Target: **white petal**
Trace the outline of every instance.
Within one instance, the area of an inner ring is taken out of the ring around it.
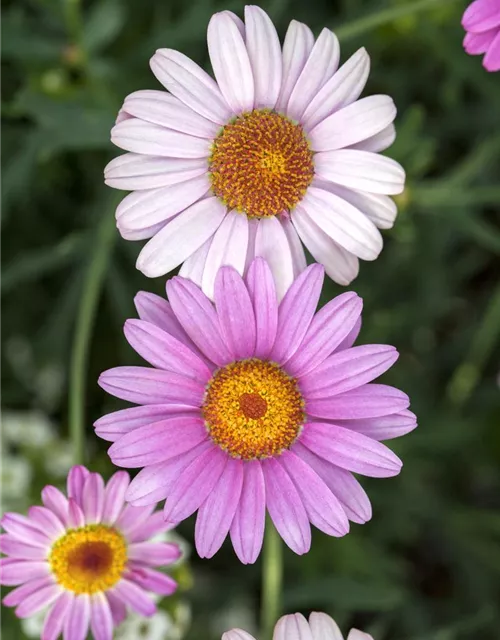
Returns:
[[[273,640],[315,640],[312,635],[309,625],[303,615],[296,613],[298,614],[286,615],[279,619],[276,625],[273,637]]]
[[[286,112],[289,117],[295,120],[300,120],[306,108],[320,89],[330,78],[337,68],[340,55],[340,49],[337,37],[329,30],[325,28],[321,32],[297,81],[289,99]]]
[[[241,34],[236,24],[226,13],[222,12],[214,15],[209,22],[207,33],[208,49],[214,73],[221,91],[234,114],[240,114],[246,111],[252,111],[254,104],[254,82],[249,57]]]
[[[255,640],[255,638],[248,633],[240,629],[233,629],[223,634],[221,640]]]
[[[238,29],[244,41],[245,41],[246,35],[245,24],[242,19],[233,12],[228,10],[223,10],[225,11],[220,12],[227,16],[234,22]]]
[[[345,286],[358,276],[359,268],[359,261],[355,256],[336,244],[311,218],[303,208],[299,205],[292,213],[292,221],[301,239],[315,260],[319,263],[323,265],[328,276],[337,283]]]
[[[179,276],[189,279],[199,286],[201,289],[201,286],[206,260],[211,243],[214,237],[210,237],[208,240],[184,261],[179,271]]]
[[[126,153],[110,161],[104,170],[105,182],[110,187],[127,190],[150,189],[176,184],[201,175],[207,172],[207,159],[164,158],[132,153]]]
[[[248,243],[246,259],[245,265],[245,269],[244,273],[246,274],[249,267],[251,263],[255,257],[255,240],[259,224],[259,220],[251,217],[248,221]]]
[[[394,201],[388,196],[377,194],[360,192],[329,182],[315,180],[314,186],[330,191],[348,202],[358,209],[364,214],[380,229],[388,229],[393,226],[397,213],[397,207]]]
[[[346,61],[316,95],[307,107],[302,118],[303,126],[308,130],[312,128],[337,110],[355,101],[362,92],[368,78],[370,67],[370,59],[365,49],[361,48]]]
[[[295,20],[292,20],[285,35],[282,54],[283,61],[282,72],[282,84],[278,100],[276,106],[276,111],[286,111],[289,99],[295,85],[305,65],[314,45],[314,36],[311,30],[306,25]]]
[[[289,217],[282,217],[281,223],[287,237],[291,251],[294,271],[294,280],[307,266],[306,258],[301,241]]]
[[[349,148],[363,150],[377,153],[384,151],[392,145],[396,137],[396,130],[394,124],[390,124],[383,129],[383,130],[367,139],[355,144],[349,146]]]
[[[221,266],[233,266],[241,276],[244,271],[248,242],[248,220],[246,215],[235,211],[231,211],[227,215],[217,230],[211,243],[206,262],[202,282],[202,288],[204,293],[211,299],[213,299],[215,278]]]
[[[116,211],[117,223],[120,229],[133,231],[143,229],[166,221],[185,209],[204,196],[210,188],[210,183],[206,174],[191,180],[164,188],[139,191],[130,194],[121,202]]]
[[[257,229],[255,241],[255,256],[263,257],[268,263],[274,278],[278,300],[281,300],[293,281],[294,277],[294,271],[292,253],[287,237],[281,224],[276,217],[261,218]]]
[[[366,260],[375,260],[382,249],[382,238],[380,233],[373,223],[366,218],[360,211],[341,198],[330,192],[314,187],[310,187],[305,197],[297,208],[302,210],[329,236],[339,245],[359,258]],[[293,219],[295,224],[295,215]]]
[[[253,74],[255,91],[254,102],[254,109],[265,107],[274,108],[280,92],[282,76],[282,61],[280,41],[274,25],[268,15],[259,6],[245,6],[246,45]]]
[[[352,629],[349,633],[347,637],[347,640],[374,640],[372,636],[366,633],[360,631],[356,629]]]
[[[326,614],[317,612],[312,612],[309,617],[309,623],[314,640],[343,640],[343,636],[337,624],[331,617]]]
[[[133,230],[125,229],[121,228],[117,225],[118,230],[122,238],[130,241],[134,241],[152,238],[155,235],[169,223],[166,221],[152,226],[137,230]]]
[[[146,244],[139,255],[136,266],[141,271],[149,277],[155,277],[163,275],[169,272],[180,264],[212,236],[226,215],[226,209],[216,196],[197,202],[169,223]]]
[[[111,131],[111,141],[120,148],[137,153],[164,157],[185,158],[207,158],[210,153],[210,141],[161,127],[136,118],[132,118],[121,122],[113,127]]]
[[[169,49],[159,49],[151,59],[150,64],[152,71],[161,84],[186,105],[199,114],[220,125],[226,124],[231,117],[231,113],[215,81],[202,69],[185,55],[177,51]]]
[[[130,115],[154,124],[195,136],[210,139],[214,138],[217,133],[219,125],[203,117],[182,103],[178,98],[164,91],[144,90],[130,94],[125,100],[123,108]]]
[[[317,153],[314,157],[315,171],[318,178],[330,181],[357,190],[389,195],[399,194],[404,190],[405,172],[399,163],[392,159],[372,152],[350,149],[343,149],[334,151]]]
[[[374,95],[359,100],[341,109],[328,117],[312,129],[309,134],[313,151],[327,151],[339,149],[358,143],[379,133],[393,121],[396,115],[396,108],[392,99],[385,95]]]

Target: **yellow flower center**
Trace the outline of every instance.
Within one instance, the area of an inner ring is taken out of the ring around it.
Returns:
[[[232,456],[244,459],[266,458],[278,455],[293,444],[299,434],[304,421],[304,401],[298,388],[296,380],[287,375],[276,363],[255,359],[235,362],[222,368],[215,373],[208,385],[204,404],[202,409],[204,418],[212,440]]]
[[[213,193],[217,196],[230,208],[246,214],[250,217],[270,217],[290,210],[301,200],[314,176],[313,155],[301,126],[273,111],[266,109],[260,109],[241,115],[225,126],[213,143],[209,166]]]
[[[52,571],[58,583],[67,590],[80,594],[91,594],[107,590],[114,586],[121,578],[127,562],[127,546],[124,537],[114,529],[108,526],[95,524],[69,530],[53,544],[49,557],[49,563]]]

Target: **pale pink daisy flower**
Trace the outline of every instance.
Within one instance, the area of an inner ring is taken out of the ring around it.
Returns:
[[[154,368],[121,366],[102,373],[98,381],[102,388],[117,397],[142,406],[120,410],[96,421],[96,434],[113,443],[108,453],[116,466],[143,468],[132,482],[125,496],[133,505],[144,506],[166,498],[164,518],[175,525],[198,510],[195,531],[196,548],[201,558],[214,556],[229,532],[235,551],[242,563],[254,563],[262,546],[266,508],[285,543],[299,555],[309,551],[311,540],[311,523],[330,536],[342,536],[348,532],[348,518],[361,524],[371,517],[370,501],[352,472],[375,477],[397,476],[403,463],[380,441],[401,435],[416,427],[415,415],[408,411],[409,397],[398,389],[371,381],[390,368],[399,355],[393,347],[384,345],[352,346],[360,328],[361,299],[352,291],[336,297],[315,314],[325,270],[316,263],[300,274],[279,304],[271,271],[264,259],[258,258],[251,263],[245,282],[233,267],[221,267],[215,283],[215,304],[190,280],[178,276],[167,282],[168,302],[155,295],[139,292],[135,301],[141,320],[127,320],[124,334],[131,345]]]
[[[116,472],[106,484],[98,473],[90,473],[84,466],[73,466],[67,478],[67,496],[53,486],[46,486],[41,493],[44,506],[31,506],[27,517],[16,513],[6,513],[0,521],[6,533],[0,536],[0,551],[8,557],[0,559],[0,584],[17,587],[3,599],[3,604],[14,608],[19,619],[29,617],[48,607],[41,640],[55,640],[61,635],[66,640],[85,640],[89,631],[96,640],[112,640],[114,628],[124,620],[128,607],[144,616],[152,616],[156,610],[155,602],[147,592],[170,596],[176,589],[176,581],[155,568],[171,564],[181,556],[177,544],[150,541],[151,537],[170,528],[159,512],[154,513],[155,503],[139,508],[124,504],[124,496],[130,484],[129,475],[123,471]]]
[[[323,613],[314,612],[310,614],[308,622],[302,614],[296,614],[284,616],[278,621],[274,630],[273,640],[343,640],[344,637],[335,621],[329,616]],[[253,636],[246,632],[240,629],[234,629],[223,634],[222,640],[256,640]],[[372,636],[356,629],[352,629],[345,640],[373,640]]]
[[[464,47],[466,52],[471,55],[476,55],[485,54],[483,60],[483,65],[487,71],[493,72],[500,70],[500,0],[476,0],[469,5],[464,14],[462,20],[462,25],[467,32],[463,42]]]
[[[379,154],[394,142],[396,109],[390,96],[378,95],[358,99],[368,78],[370,61],[363,47],[339,68],[340,48],[335,34],[325,28],[316,40],[307,25],[292,20],[281,48],[277,32],[266,12],[256,6],[245,7],[245,23],[228,10],[213,15],[208,26],[208,49],[216,81],[181,52],[160,48],[151,59],[152,72],[168,91],[139,91],[126,97],[110,139],[128,153],[111,161],[104,171],[108,186],[135,191],[124,199],[116,211],[117,225],[123,237],[132,240],[151,238],[139,255],[137,267],[149,277],[162,276],[184,262],[180,274],[195,281],[211,299],[219,265],[232,265],[242,276],[255,255],[264,257],[271,266],[280,298],[306,264],[301,240],[334,281],[346,285],[358,275],[358,259],[375,260],[383,247],[379,230],[392,227],[397,208],[389,196],[403,192],[405,174],[398,162]]]

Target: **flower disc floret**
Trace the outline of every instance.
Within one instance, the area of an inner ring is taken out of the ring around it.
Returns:
[[[277,364],[257,359],[250,359],[233,363],[217,371],[209,383],[202,412],[212,440],[232,456],[248,460],[258,458],[266,458],[278,455],[294,443],[299,434],[305,418],[304,402],[295,380],[283,371]]]

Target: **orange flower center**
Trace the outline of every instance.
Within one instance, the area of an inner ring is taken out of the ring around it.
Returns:
[[[53,544],[49,557],[49,564],[56,579],[64,588],[77,594],[90,594],[111,589],[120,579],[127,563],[127,548],[125,540],[121,534],[111,527],[95,524],[69,530]]]
[[[232,456],[244,459],[266,458],[278,455],[293,444],[299,434],[304,421],[304,401],[295,380],[288,375],[276,363],[255,359],[235,362],[222,368],[215,373],[208,385],[202,412],[212,440]]]
[[[250,217],[271,217],[292,209],[303,197],[314,176],[313,155],[302,128],[284,116],[267,109],[262,109],[243,114],[224,126],[220,133],[213,143],[209,166],[213,193],[217,196],[230,208],[246,214]]]

